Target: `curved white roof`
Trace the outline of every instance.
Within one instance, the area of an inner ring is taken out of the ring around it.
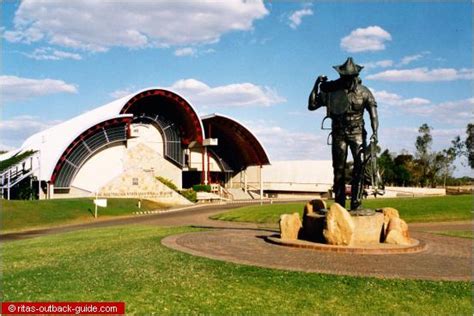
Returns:
[[[39,151],[40,155],[40,174],[38,175],[40,179],[46,181],[50,180],[52,174],[57,162],[65,150],[76,137],[89,128],[101,122],[118,117],[129,117],[133,115],[129,114],[120,114],[120,112],[127,102],[135,96],[145,91],[152,90],[164,90],[179,94],[165,88],[157,87],[150,87],[131,94],[84,113],[33,135],[26,139],[20,148],[11,151],[0,156],[0,160],[7,159],[15,154],[30,150]],[[180,95],[185,100],[199,117],[196,110],[191,103]],[[203,132],[204,130],[201,120],[199,120]]]

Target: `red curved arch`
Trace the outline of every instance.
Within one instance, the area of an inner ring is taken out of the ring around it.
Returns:
[[[89,128],[83,132],[77,137],[74,140],[64,151],[56,164],[51,177],[50,181],[53,185],[60,171],[64,165],[68,156],[77,148],[81,142],[87,139],[92,135],[105,128],[111,127],[122,124],[127,124],[131,123],[132,119],[131,117],[123,117],[119,118],[116,118],[104,121],[93,126]]]
[[[245,127],[235,120],[222,115],[215,114],[203,118],[203,122],[206,132],[206,137],[211,138],[218,138],[219,145],[212,149],[235,170],[240,170],[249,166],[259,166],[271,164],[264,148],[257,138]]]
[[[156,105],[154,101],[159,102],[161,101],[160,108],[155,110],[165,111],[169,119],[177,123],[181,133],[182,141],[183,145],[189,145],[192,141],[196,141],[201,144],[204,136],[201,121],[194,109],[187,101],[177,94],[167,90],[161,89],[151,89],[139,93],[130,99],[121,110],[119,114],[138,114],[139,110],[145,108],[148,110],[153,110],[154,106]]]

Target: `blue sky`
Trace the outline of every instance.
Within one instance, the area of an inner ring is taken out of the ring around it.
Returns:
[[[169,2],[133,1],[61,1],[41,3],[37,1],[2,2],[2,66],[1,73],[2,109],[0,125],[0,147],[8,149],[17,147],[31,134],[142,88],[159,86],[172,88],[190,100],[201,115],[216,112],[229,115],[243,122],[260,138],[273,160],[330,159],[330,149],[325,143],[328,132],[318,129],[325,110],[310,112],[306,111],[308,95],[318,74],[326,74],[331,80],[338,77],[332,66],[343,63],[349,55],[365,67],[361,74],[363,81],[373,92],[379,104],[380,122],[380,145],[394,152],[413,151],[417,128],[425,122],[433,127],[434,149],[444,149],[457,134],[465,137],[466,124],[472,121],[473,98],[472,93],[472,5],[471,1],[369,2],[323,1],[319,2],[247,1],[230,0],[219,2],[173,1]],[[458,163],[456,175],[466,174],[470,171]]]

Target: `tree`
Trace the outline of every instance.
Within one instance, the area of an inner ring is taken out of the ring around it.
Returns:
[[[405,151],[398,155],[392,153],[387,149],[380,154],[377,161],[379,167],[384,181],[387,185],[406,186],[429,186],[434,187],[438,184],[443,183],[445,187],[448,182],[452,183],[451,175],[455,168],[454,163],[458,157],[470,155],[469,161],[471,168],[474,168],[474,124],[468,124],[467,129],[468,137],[464,142],[460,136],[456,136],[451,142],[451,146],[440,151],[433,151],[431,147],[433,140],[431,133],[432,129],[428,124],[423,124],[419,129],[419,134],[415,142],[416,152],[414,156]]]
[[[460,156],[463,151],[464,145],[459,136],[455,137],[450,147],[438,152],[430,150],[433,139],[431,133],[432,128],[425,124],[423,124],[419,129],[420,135],[416,138],[415,146],[417,150],[416,157],[417,157],[416,164],[419,169],[419,174],[416,173],[418,182],[422,187],[427,186],[435,187],[438,182],[443,182],[446,186],[446,181],[454,169],[453,164],[457,157]]]
[[[447,179],[448,179],[455,168],[453,165],[455,160],[459,157],[465,152],[464,147],[465,147],[465,143],[461,141],[460,136],[456,136],[451,142],[451,147],[445,149],[441,152],[443,156],[441,160],[443,173],[442,175],[444,186],[446,186]]]
[[[432,141],[431,130],[432,128],[425,123],[419,128],[418,132],[422,135],[418,136],[416,140],[415,146],[417,150],[417,153],[422,157],[428,157],[431,146]]]
[[[466,152],[468,160],[469,165],[473,170],[474,168],[474,124],[470,123],[469,122],[466,129],[467,137],[465,141]]]
[[[385,184],[390,185],[396,184],[395,183],[395,182],[394,163],[393,158],[391,154],[387,148],[386,150],[381,153],[377,160],[377,164],[379,168],[382,177]]]
[[[429,180],[432,187],[435,187],[439,180],[443,182],[444,186],[446,186],[446,180],[449,175],[452,171],[451,167],[453,162],[455,159],[450,149],[446,149],[442,151],[434,153],[434,158],[430,167]]]
[[[429,181],[430,175],[430,160],[432,159],[431,148],[432,140],[431,131],[431,127],[425,123],[420,127],[418,131],[421,135],[416,138],[415,146],[417,151],[416,153],[417,163],[420,172],[419,183],[422,187],[427,186]]]
[[[396,186],[411,186],[415,184],[415,179],[417,179],[419,171],[416,167],[414,157],[410,154],[406,152],[402,152],[401,154],[397,156],[394,160],[394,172],[396,176],[395,181]]]

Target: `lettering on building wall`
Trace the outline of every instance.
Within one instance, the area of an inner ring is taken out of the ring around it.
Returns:
[[[127,197],[140,198],[146,199],[167,198],[171,198],[172,196],[172,192],[155,192],[152,191],[148,192],[101,192],[97,195],[100,197],[123,197],[123,198]]]

